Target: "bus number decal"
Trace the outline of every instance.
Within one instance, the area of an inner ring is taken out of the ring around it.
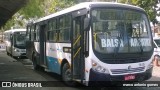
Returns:
[[[139,46],[142,45],[142,46],[151,46],[151,42],[150,39],[137,39],[135,38],[135,39],[130,39],[130,45],[131,47],[136,47],[136,46]],[[138,41],[138,40],[140,40]],[[141,42],[139,43],[139,42]],[[139,44],[141,44],[139,45]]]
[[[121,39],[120,42],[119,41],[118,39],[101,39],[101,43],[102,47],[116,47],[121,46],[119,47],[124,47],[123,41]],[[121,43],[120,44],[119,46],[118,43]]]

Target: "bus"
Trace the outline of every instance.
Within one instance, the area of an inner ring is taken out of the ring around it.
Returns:
[[[152,75],[152,59],[151,57],[153,53],[153,40],[150,26],[148,17],[144,10],[138,7],[130,5],[117,3],[101,2],[84,2],[68,8],[63,10],[41,18],[30,23],[28,23],[26,35],[27,39],[26,44],[26,53],[28,58],[32,60],[34,69],[38,69],[43,67],[45,71],[56,73],[62,76],[62,80],[69,85],[73,85],[78,82],[87,86],[92,85],[96,82],[115,81],[143,81],[149,79]]]
[[[6,30],[4,33],[4,40],[6,47],[6,51],[7,55],[9,55],[15,58],[27,57],[26,56],[26,50],[25,45],[26,47],[25,43],[26,29],[13,29],[9,30]]]

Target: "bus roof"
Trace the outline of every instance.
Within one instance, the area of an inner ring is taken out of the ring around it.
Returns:
[[[66,14],[70,12],[85,8],[89,10],[92,6],[95,7],[93,6],[98,7],[102,6],[117,7],[123,7],[135,9],[139,10],[144,11],[142,8],[135,6],[127,4],[118,3],[112,2],[84,2],[79,4],[78,4],[74,6],[70,7],[60,11],[53,14],[51,14],[47,16],[41,18],[34,22],[32,23],[37,23],[51,18],[61,15]]]
[[[10,29],[12,30],[7,30],[3,33],[11,32],[11,33],[23,31],[26,31],[26,29]]]

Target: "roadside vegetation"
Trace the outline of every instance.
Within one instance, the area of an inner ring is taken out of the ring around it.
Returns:
[[[29,22],[45,16],[56,12],[80,2],[84,1],[86,0],[29,0],[25,7],[24,7],[15,14],[12,17],[2,28],[3,31],[10,29],[12,28],[10,27],[17,28],[25,28],[27,23]],[[156,16],[160,16],[160,12],[159,14],[160,9],[157,5],[160,1],[160,0],[96,0],[99,1],[116,1],[120,3],[124,3],[133,5],[138,6],[144,9],[147,13],[149,18],[153,25],[154,25],[158,22],[156,18]],[[87,0],[90,1],[96,1],[94,0]]]

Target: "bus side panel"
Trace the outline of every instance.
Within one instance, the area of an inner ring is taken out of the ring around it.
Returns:
[[[11,54],[11,46],[10,33],[8,32],[4,32],[4,40],[6,48],[6,52],[9,54]]]
[[[32,52],[36,54],[37,62],[38,65],[42,65],[40,63],[40,42],[34,42],[34,45],[32,46],[34,46],[32,50],[34,51]]]
[[[11,48],[12,50],[10,42],[7,42],[6,49],[6,50],[10,55],[11,53]]]
[[[37,64],[40,65],[40,61],[39,56],[40,58],[40,53],[39,42],[29,41],[31,42],[27,41],[26,50],[27,50],[26,53],[27,56],[31,61],[32,59],[33,54],[35,54],[36,58]]]
[[[67,43],[46,43],[46,53],[47,61],[48,69],[52,72],[59,74],[61,74],[61,64],[64,59],[65,59],[69,62],[67,63],[70,63],[70,58],[71,54],[69,53],[67,53],[63,52],[63,47],[71,47],[71,44]]]

